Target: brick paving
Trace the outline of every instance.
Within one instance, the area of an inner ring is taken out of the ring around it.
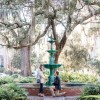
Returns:
[[[78,100],[76,99],[80,96],[71,96],[61,97],[57,97],[47,96],[43,97],[33,96],[28,96],[28,100]]]

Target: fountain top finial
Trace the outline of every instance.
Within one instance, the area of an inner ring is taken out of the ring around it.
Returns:
[[[54,43],[56,40],[55,41],[52,35],[49,37],[49,41],[47,42]]]

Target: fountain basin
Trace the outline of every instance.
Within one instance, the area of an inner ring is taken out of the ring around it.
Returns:
[[[52,37],[48,42],[53,43],[56,41],[56,39],[55,41]]]
[[[57,52],[57,50],[47,50],[47,52],[52,53],[53,53],[53,54]]]
[[[85,83],[67,83],[66,85],[67,87],[78,86],[83,86],[87,84]]]
[[[57,68],[61,66],[61,64],[43,64],[45,68],[52,69],[53,69]]]

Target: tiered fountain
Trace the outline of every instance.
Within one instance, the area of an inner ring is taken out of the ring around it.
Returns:
[[[56,64],[54,63],[55,57],[54,56],[57,51],[58,50],[54,50],[53,48],[53,44],[55,41],[53,37],[51,36],[49,41],[48,41],[51,45],[51,49],[47,51],[50,55],[49,62],[49,64],[44,64],[44,67],[50,69],[50,74],[48,78],[48,82],[45,84],[49,86],[54,85],[52,84],[54,81],[54,69],[60,67],[62,65],[60,64]]]
[[[51,36],[49,41],[48,41],[51,45],[51,49],[49,50],[48,51],[50,55],[49,62],[49,64],[44,64],[44,67],[50,69],[50,74],[48,78],[48,80],[45,87],[45,84],[44,87],[44,94],[47,96],[51,96],[51,92],[48,86],[52,86],[54,84],[52,84],[54,81],[54,69],[59,67],[62,65],[60,64],[56,64],[54,63],[55,57],[54,56],[57,51],[58,50],[54,50],[53,45],[54,41],[55,42],[54,38],[51,37],[53,36]],[[23,87],[27,89],[25,90],[27,90],[29,94],[27,95],[32,96],[37,96],[38,94],[39,88],[39,84],[27,83],[23,83],[19,84],[21,83],[17,84],[21,86],[19,87]],[[71,87],[67,87],[65,83],[65,85],[60,87],[62,87],[62,90],[59,92],[64,92],[65,91],[67,93],[66,96],[76,96],[81,94],[83,89],[82,87],[75,87],[75,88],[71,86],[69,85],[71,84],[67,84]]]

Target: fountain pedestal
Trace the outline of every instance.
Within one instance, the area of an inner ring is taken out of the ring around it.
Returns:
[[[54,38],[51,37],[53,36],[51,36],[49,41],[48,41],[51,45],[51,49],[47,51],[50,55],[49,62],[49,64],[44,64],[44,67],[49,69],[50,70],[50,74],[48,78],[48,82],[45,84],[49,86],[54,85],[51,83],[54,83],[54,69],[60,67],[62,65],[60,64],[56,64],[54,63],[55,59],[55,57],[54,56],[57,51],[58,50],[54,50],[53,47],[53,43],[55,42]]]

